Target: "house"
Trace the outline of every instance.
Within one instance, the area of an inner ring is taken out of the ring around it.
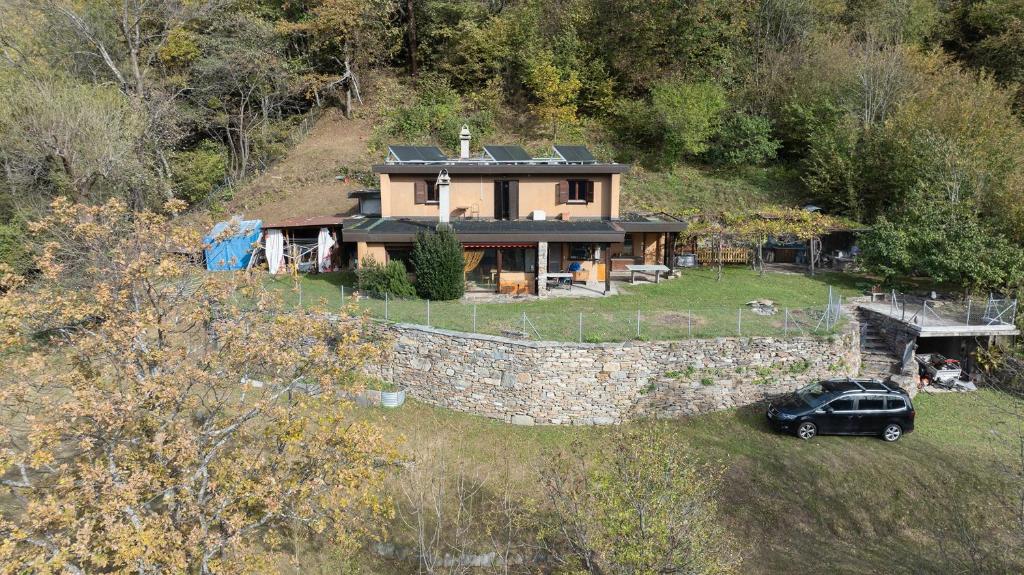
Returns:
[[[436,147],[389,146],[386,161],[373,167],[380,180],[379,190],[359,191],[360,215],[344,220],[341,238],[349,260],[359,263],[372,256],[378,262],[408,259],[417,234],[446,223],[452,227],[465,248],[467,290],[509,293],[543,293],[547,286],[547,274],[574,271],[574,280],[603,284],[607,292],[612,272],[622,270],[631,263],[671,265],[676,235],[686,227],[685,222],[664,214],[622,214],[619,208],[621,176],[630,169],[626,164],[597,162],[585,147],[556,145],[550,157],[534,158],[519,146],[484,146],[482,155],[470,156],[470,131],[463,126],[460,157],[449,158]]]

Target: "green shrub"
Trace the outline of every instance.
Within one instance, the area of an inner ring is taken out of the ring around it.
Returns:
[[[387,294],[394,297],[413,297],[417,294],[415,289],[408,279],[407,271],[402,261],[392,260],[383,266],[371,256],[362,261],[361,266],[357,273],[359,290],[380,294]]]
[[[24,274],[32,268],[33,262],[32,254],[25,244],[26,231],[16,224],[0,224],[0,264],[5,264],[18,274]]]
[[[708,151],[707,156],[710,162],[729,165],[761,164],[775,158],[781,145],[772,133],[772,123],[767,117],[738,113],[731,116],[723,122],[720,132]]]
[[[227,154],[223,146],[210,140],[205,140],[194,150],[178,152],[174,154],[172,160],[173,176],[176,188],[176,195],[192,204],[199,203],[209,197],[211,193],[224,183],[227,172]]]
[[[412,260],[416,274],[416,290],[420,297],[431,300],[454,300],[462,297],[465,289],[464,272],[464,260],[462,247],[454,231],[448,226],[439,226],[438,231],[430,233],[421,232],[418,236],[412,252]]]

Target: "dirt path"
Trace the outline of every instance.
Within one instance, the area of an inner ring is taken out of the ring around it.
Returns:
[[[367,118],[346,119],[338,109],[327,109],[304,139],[271,168],[237,191],[228,206],[229,212],[270,222],[286,218],[325,215],[343,215],[356,209],[356,202],[347,198],[347,191],[364,187],[355,181],[347,183],[336,180],[343,167],[366,169],[376,158],[369,158],[367,147],[372,128],[372,120]]]

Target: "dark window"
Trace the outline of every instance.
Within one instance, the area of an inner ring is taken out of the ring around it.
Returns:
[[[428,180],[426,183],[426,203],[439,203],[439,192],[435,181]]]
[[[622,254],[631,256],[633,253],[633,233],[626,233],[624,239],[622,247]]]
[[[852,398],[840,398],[830,403],[829,406],[835,411],[852,411],[854,408],[854,403]]]
[[[878,397],[860,397],[858,404],[858,411],[867,411],[880,410],[884,409],[884,405],[885,401],[884,398]]]
[[[568,180],[568,202],[585,203],[588,201],[588,191],[590,183],[588,180]]]
[[[536,273],[536,251],[532,249],[522,248],[501,248],[501,271],[506,272],[515,272]]]
[[[412,246],[402,246],[400,247],[386,247],[386,252],[388,261],[401,261],[405,266],[408,273],[413,271],[411,260],[412,258]]]
[[[901,397],[887,397],[887,410],[901,410],[906,408],[906,404],[905,400]]]
[[[592,252],[590,246],[586,244],[571,244],[570,247],[569,260],[576,261],[586,261],[591,259]]]

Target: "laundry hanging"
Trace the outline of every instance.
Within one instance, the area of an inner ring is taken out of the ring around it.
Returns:
[[[321,227],[318,236],[318,271],[325,272],[331,271],[331,251],[336,242],[331,235],[330,230],[326,227]]]
[[[277,274],[283,265],[284,256],[283,243],[283,235],[281,229],[272,229],[266,231],[265,242],[265,248],[269,271],[272,274]]]

